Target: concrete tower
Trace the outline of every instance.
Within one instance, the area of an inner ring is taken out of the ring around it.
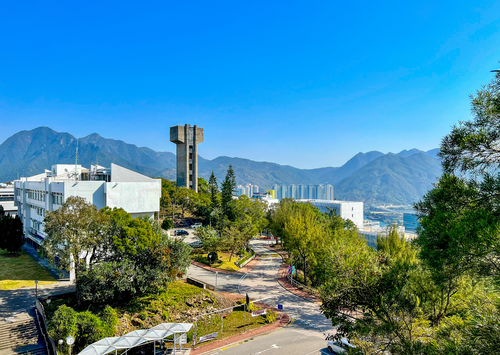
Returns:
[[[197,145],[203,142],[203,128],[198,128],[195,124],[193,128],[187,124],[184,126],[174,126],[170,127],[170,141],[176,144],[177,166],[177,186],[182,187],[189,188],[197,192],[198,190],[198,156]]]

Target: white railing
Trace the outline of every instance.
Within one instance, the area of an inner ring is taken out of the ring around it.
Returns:
[[[304,290],[309,293],[315,296],[319,296],[319,295],[318,291],[297,281],[293,279],[292,275],[288,274],[287,273],[287,278],[291,285]]]

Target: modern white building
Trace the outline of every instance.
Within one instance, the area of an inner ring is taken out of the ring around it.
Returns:
[[[325,213],[329,212],[327,208],[337,211],[335,212],[342,218],[346,220],[350,220],[361,230],[363,227],[363,219],[364,203],[362,202],[341,201],[333,200],[302,199],[299,199],[298,202],[310,203],[314,206],[318,207],[321,212]]]
[[[52,170],[46,170],[41,174],[14,181],[14,203],[17,208],[17,212],[22,220],[28,244],[36,248],[41,244],[46,235],[44,231],[43,222],[46,212],[56,210],[71,196],[83,197],[99,209],[106,207],[115,208],[122,208],[134,217],[146,215],[154,218],[154,213],[159,211],[159,203],[161,195],[161,179],[153,179],[111,163],[111,168],[96,166],[86,169],[79,165],[58,164],[52,166]]]
[[[17,213],[17,208],[14,204],[14,188],[12,187],[0,187],[0,205],[3,207],[5,214],[10,214],[8,215],[15,216]]]

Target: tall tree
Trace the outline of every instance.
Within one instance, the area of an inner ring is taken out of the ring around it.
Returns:
[[[220,206],[219,195],[219,190],[216,177],[215,178],[214,171],[212,171],[208,184],[208,189],[211,196],[211,201],[212,209],[214,209]]]
[[[84,198],[72,196],[68,198],[64,204],[58,209],[51,212],[47,212],[45,219],[45,232],[48,236],[44,241],[42,245],[44,254],[55,264],[56,257],[59,261],[59,268],[69,270],[74,267],[75,275],[77,281],[81,271],[85,269],[85,263],[81,260],[90,258],[91,262],[96,260],[91,257],[96,254],[97,250],[103,245],[108,228],[109,218],[98,211],[96,206],[87,202]]]
[[[234,170],[230,164],[228,170],[222,185],[221,198],[221,205],[224,216],[230,220],[234,220],[233,210],[231,204],[232,198],[236,188],[236,180]]]
[[[500,137],[500,72],[497,72],[495,78],[487,85],[477,91],[476,95],[471,95],[471,101],[473,120],[462,122],[457,126],[453,127],[452,132],[443,138],[439,155],[442,159],[442,164],[445,172],[450,173],[457,171],[471,175],[482,174],[486,172],[498,171],[500,164],[500,149],[499,145]]]

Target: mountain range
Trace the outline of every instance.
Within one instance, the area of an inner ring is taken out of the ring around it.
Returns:
[[[247,159],[223,156],[210,160],[199,157],[199,175],[207,180],[213,170],[219,182],[223,180],[230,163],[235,171],[237,183],[243,185],[250,183],[264,189],[272,188],[276,184],[330,184],[334,186],[334,194],[337,199],[362,201],[369,203],[411,204],[421,198],[441,174],[441,166],[437,156],[438,148],[424,152],[416,149],[402,151],[396,154],[373,151],[357,154],[340,167],[328,167],[313,169],[301,169],[269,162],[258,162]],[[158,152],[146,147],[140,147],[117,140],[104,138],[96,133],[77,139],[69,133],[57,132],[47,127],[40,127],[32,130],[19,132],[10,137],[0,145],[0,181],[10,181],[19,177],[36,175],[50,168],[52,164],[75,164],[76,150],[78,143],[78,163],[86,167],[97,163],[102,166],[109,166],[113,163],[152,177],[163,177],[174,181],[176,160],[175,154],[168,152]]]

